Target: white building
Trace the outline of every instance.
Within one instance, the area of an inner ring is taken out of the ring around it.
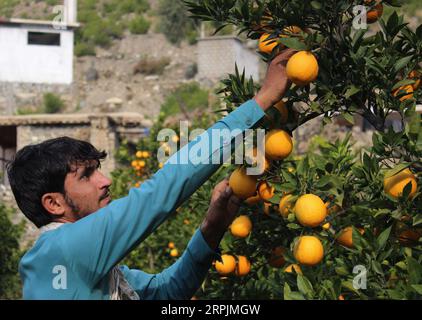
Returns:
[[[74,29],[80,25],[76,21],[77,11],[77,0],[65,0],[64,5],[57,8],[57,18],[52,21],[48,21],[21,19],[14,19],[0,20],[0,82],[30,83],[47,84],[71,84],[73,80]]]
[[[228,74],[234,74],[236,63],[240,74],[245,68],[245,74],[247,78],[252,77],[255,81],[259,81],[260,71],[260,58],[257,53],[246,46],[239,38],[232,36],[214,36],[212,37],[205,37],[198,39],[198,80],[201,81],[208,80],[212,82],[215,82],[227,77]]]

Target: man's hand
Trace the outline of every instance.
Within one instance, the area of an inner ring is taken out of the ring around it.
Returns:
[[[234,195],[230,187],[227,179],[217,184],[213,191],[209,209],[205,218],[201,226],[201,231],[207,243],[213,250],[217,248],[223,236],[235,217],[241,204],[241,199]]]
[[[263,85],[259,91],[254,98],[260,107],[265,111],[270,107],[282,99],[287,89],[290,87],[291,83],[287,76],[286,71],[286,67],[287,63],[291,56],[298,51],[291,49],[287,49],[283,51],[271,61],[268,67],[266,76]]]

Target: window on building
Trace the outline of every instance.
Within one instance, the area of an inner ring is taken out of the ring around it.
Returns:
[[[55,33],[35,32],[28,32],[28,44],[31,45],[41,45],[56,46],[60,46],[61,42],[61,37],[60,33]]]

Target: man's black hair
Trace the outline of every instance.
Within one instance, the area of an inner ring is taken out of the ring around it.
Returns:
[[[61,137],[45,141],[39,144],[27,146],[18,151],[13,161],[7,164],[7,172],[11,187],[17,203],[20,209],[28,219],[34,223],[39,228],[53,221],[52,216],[43,206],[41,202],[42,196],[47,193],[57,192],[65,195],[64,184],[65,178],[68,173],[74,170],[75,165],[89,161],[96,160],[99,164],[108,154],[104,151],[99,151],[91,144],[87,142],[67,137]]]

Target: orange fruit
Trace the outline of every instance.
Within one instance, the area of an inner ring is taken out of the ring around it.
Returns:
[[[289,273],[293,273],[293,270],[298,274],[302,275],[303,274],[301,269],[299,265],[295,264],[291,264],[285,268],[284,271],[285,272]]]
[[[272,251],[271,256],[269,260],[269,265],[273,267],[278,268],[282,267],[285,263],[284,253],[286,252],[286,249],[280,246],[275,248]]]
[[[422,232],[419,230],[408,228],[410,229],[405,230],[401,232],[400,233],[398,238],[401,245],[410,247],[416,245],[421,237],[422,236]]]
[[[139,165],[138,164],[137,160],[133,160],[131,163],[131,165],[134,169],[135,168]]]
[[[338,300],[345,300],[344,296],[343,295],[339,295]]]
[[[319,69],[318,63],[316,58],[311,52],[305,51],[301,51],[293,55],[289,60],[288,59],[286,70],[288,78],[294,83],[299,86],[305,86],[316,79],[318,75]]]
[[[256,189],[257,179],[255,176],[247,175],[245,167],[238,167],[231,175],[229,181],[229,185],[233,191],[234,194],[240,198],[246,199],[256,194]]]
[[[245,215],[242,215],[238,217],[231,223],[230,230],[233,236],[241,238],[243,238],[247,237],[250,233],[252,229],[252,223],[249,217]]]
[[[142,160],[140,161],[138,161],[138,165],[140,168],[144,168],[146,166],[146,162]]]
[[[265,201],[267,201],[271,199],[275,194],[275,188],[271,186],[268,182],[264,181],[261,181],[258,186],[258,193],[261,199]]]
[[[286,105],[284,101],[280,100],[279,102],[274,105],[274,106],[279,112],[281,116],[281,123],[283,124],[287,122],[288,118],[288,110]]]
[[[414,70],[409,73],[408,78],[411,79],[415,80],[415,83],[412,85],[414,90],[417,90],[421,85],[421,74],[417,71]]]
[[[413,97],[413,95],[414,89],[412,85],[405,85],[407,86],[402,86],[397,89],[393,91],[393,96],[395,97],[403,93],[403,91],[407,93],[407,94],[398,99],[401,101],[403,101],[414,98]]]
[[[249,206],[251,206],[260,202],[261,201],[262,201],[261,197],[257,194],[255,195],[250,197],[245,200],[245,203]]]
[[[415,175],[408,169],[403,170],[395,175],[384,179],[384,191],[391,196],[397,198],[402,194],[405,187],[409,182],[412,185],[411,190],[409,197],[413,197],[417,190],[417,180]]]
[[[258,47],[259,47],[259,51],[270,54],[278,44],[277,39],[278,38],[267,39],[269,38],[271,34],[267,33],[263,33],[265,34],[262,34],[259,40]]]
[[[289,210],[292,208],[293,204],[291,201],[292,196],[293,197],[291,194],[287,194],[281,198],[279,205],[279,213],[285,218],[287,218],[289,213]]]
[[[323,258],[324,254],[324,250],[323,246],[321,242],[317,237],[313,236],[301,236],[296,243],[294,247],[294,256],[297,261],[301,264],[309,266],[312,266],[320,263]]]
[[[175,247],[175,246],[174,242],[169,242],[168,245],[169,250],[170,249],[174,249]]]
[[[244,256],[237,256],[238,260],[237,265],[235,270],[235,274],[240,277],[243,276],[247,275],[250,271],[251,267],[251,264],[249,260]]]
[[[349,248],[353,248],[353,239],[352,234],[353,236],[353,230],[351,226],[349,226],[342,230],[339,235],[336,239],[337,242],[342,245]],[[364,229],[360,228],[357,230],[362,234],[364,233]]]
[[[370,24],[375,22],[382,16],[383,12],[383,7],[382,3],[379,3],[375,5],[374,9],[367,11],[367,23],[369,23]],[[369,0],[365,0],[365,3],[368,4],[372,1]]]
[[[273,160],[281,160],[289,156],[293,149],[293,143],[290,135],[286,132],[280,129],[275,129],[267,133],[265,137],[265,153],[267,158]]]
[[[173,257],[177,257],[179,254],[177,249],[172,249],[170,252],[170,256]]]
[[[136,154],[137,159],[138,158],[142,158],[143,156],[143,152],[141,151],[137,151]]]
[[[324,224],[323,223],[322,228],[325,230],[329,230],[331,226],[332,225],[328,222]]]
[[[221,263],[220,261],[216,261],[215,263],[215,267],[217,271],[220,275],[227,275],[235,271],[236,265],[236,261],[234,257],[230,255],[224,254],[221,257]]]
[[[321,224],[325,219],[327,215],[327,209],[324,203],[321,198],[313,194],[306,194],[298,198],[295,205],[294,209],[295,215],[299,223],[304,226],[311,227],[315,227]]]

